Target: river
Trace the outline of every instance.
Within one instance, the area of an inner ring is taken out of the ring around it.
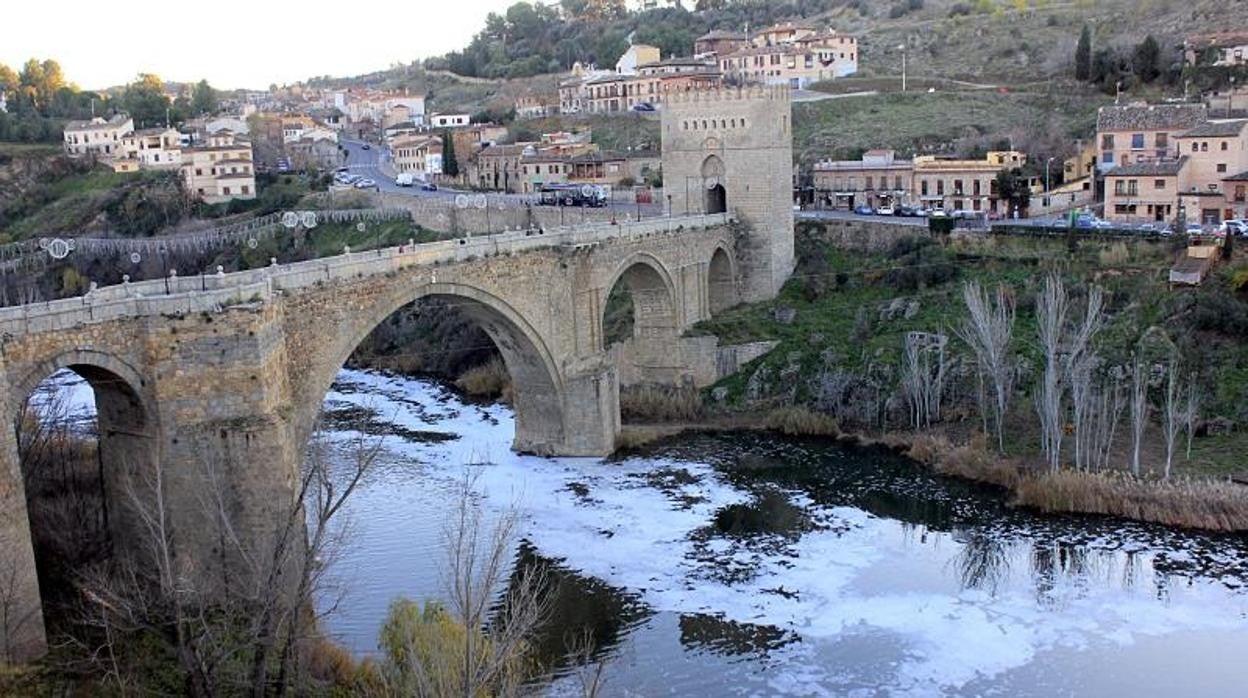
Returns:
[[[1008,508],[995,490],[939,477],[893,454],[756,434],[696,435],[666,441],[632,457],[612,459],[549,459],[511,454],[513,416],[507,407],[470,405],[436,382],[344,369],[324,403],[329,442],[345,446],[363,431],[382,441],[383,460],[348,507],[349,543],[331,565],[337,610],[327,618],[328,631],[358,654],[373,653],[387,606],[398,595],[421,599],[440,597],[443,518],[465,469],[475,472],[487,509],[518,507],[524,520],[516,560],[555,564],[559,599],[543,646],[556,656],[557,638],[590,626],[606,662],[607,695],[726,695],[1243,696],[1248,678],[1248,538],[1207,535],[1099,518],[1041,516]],[[546,683],[549,694],[569,692],[566,666]]]
[[[1009,508],[999,491],[934,475],[895,454],[751,433],[688,436],[662,442],[633,457],[610,459],[552,459],[515,455],[508,449],[515,428],[509,408],[468,404],[436,382],[344,369],[324,402],[325,443],[343,454],[361,439],[381,447],[380,461],[344,511],[345,545],[329,562],[330,587],[319,600],[329,634],[359,655],[373,654],[388,605],[400,595],[419,600],[442,596],[444,519],[466,470],[474,473],[488,512],[517,507],[523,516],[516,564],[549,563],[557,591],[552,617],[537,647],[556,668],[538,686],[549,695],[573,695],[573,668],[556,664],[567,636],[591,628],[606,666],[606,696],[757,696],[1244,696],[1248,675],[1248,537],[1201,534],[1102,518],[1042,516]],[[47,405],[53,388],[71,391],[63,410],[87,425],[94,411],[89,389],[74,375],[62,371],[42,388],[37,401]]]

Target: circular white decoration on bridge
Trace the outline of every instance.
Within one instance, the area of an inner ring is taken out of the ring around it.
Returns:
[[[481,210],[485,209],[488,205],[488,200],[485,194],[477,194],[474,199],[474,204],[476,208]]]
[[[254,238],[249,238],[246,244],[249,249],[256,249],[258,246],[258,240]]]
[[[298,213],[293,211],[288,211],[282,215],[282,225],[288,228],[294,228],[300,223],[300,217]]]
[[[358,232],[365,232],[367,226],[365,222],[361,221],[361,222],[357,223],[356,228]]]
[[[72,248],[64,239],[56,238],[49,241],[46,249],[49,255],[54,259],[62,259],[68,256]]]
[[[719,178],[714,176],[706,178],[705,185],[706,189],[709,190],[716,188],[720,183]]]
[[[139,252],[131,252],[129,256],[130,262],[134,264],[139,264],[142,258]]]
[[[581,188],[581,194],[586,197],[594,196],[595,192],[595,189],[592,185],[584,184]]]
[[[318,222],[316,213],[312,211],[306,211],[301,214],[301,223],[306,228],[313,228],[317,226]]]
[[[445,213],[438,213],[436,216],[436,220],[440,223],[444,223],[448,220]]]
[[[455,198],[455,204],[457,208],[462,209],[466,209],[470,204],[468,195],[464,194],[458,194]]]
[[[50,239],[45,237],[41,237],[38,242],[40,249],[47,250],[50,240]]]

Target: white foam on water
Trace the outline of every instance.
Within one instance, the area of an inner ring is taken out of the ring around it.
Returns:
[[[716,537],[699,548],[693,534],[710,525],[720,507],[752,501],[754,495],[729,484],[705,463],[635,458],[620,462],[519,456],[508,450],[515,428],[508,408],[466,406],[431,383],[367,372],[344,371],[342,377],[355,392],[332,391],[329,400],[370,407],[385,419],[407,428],[458,434],[459,440],[428,445],[386,437],[385,447],[423,463],[430,478],[459,479],[466,463],[479,463],[480,486],[493,507],[520,506],[524,519],[523,535],[545,556],[560,559],[570,568],[636,594],[655,611],[710,614],[730,621],[773,626],[796,633],[804,642],[778,650],[772,657],[766,692],[799,695],[841,694],[836,667],[820,667],[820,652],[865,630],[896,643],[901,658],[874,688],[898,695],[931,695],[954,691],[967,683],[1027,665],[1045,650],[1105,645],[1128,646],[1137,638],[1192,630],[1248,628],[1248,601],[1210,580],[1194,580],[1166,587],[1164,577],[1151,569],[1151,554],[1138,555],[1131,575],[1122,556],[1097,559],[1085,575],[1055,575],[1052,588],[1039,587],[1029,566],[1030,546],[1009,544],[1003,552],[1010,562],[994,590],[964,589],[957,574],[957,558],[966,546],[952,533],[933,531],[915,537],[913,527],[850,507],[824,508],[810,512],[837,525],[804,534],[783,553],[771,553]],[[697,559],[708,552],[753,572],[753,577],[729,582],[718,580],[713,564]],[[654,472],[683,470],[688,476],[656,485]],[[800,495],[790,500],[804,506],[819,507]],[[587,487],[588,496],[577,496],[572,485]],[[442,421],[427,421],[432,412]]]

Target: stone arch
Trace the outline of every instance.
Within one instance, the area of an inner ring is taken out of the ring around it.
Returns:
[[[600,322],[604,320],[607,312],[606,299],[622,281],[632,297],[633,313],[633,339],[658,339],[675,337],[678,332],[679,322],[676,301],[678,297],[673,279],[662,262],[651,254],[639,252],[631,255],[618,265],[605,287],[604,305]],[[603,349],[609,348],[605,328],[601,335]]]
[[[317,367],[309,397],[313,402],[307,406],[309,419],[300,424],[300,447],[310,435],[311,424],[336,374],[354,351],[374,329],[400,308],[424,298],[442,298],[451,302],[482,328],[495,344],[512,379],[516,423],[515,450],[546,455],[555,453],[567,438],[563,400],[564,390],[561,373],[546,342],[537,330],[512,306],[498,297],[476,287],[457,283],[425,283],[416,288],[391,294],[365,312],[354,324],[354,330],[341,339],[326,365]]]
[[[161,465],[162,440],[155,400],[143,375],[124,361],[109,353],[88,349],[77,349],[57,354],[19,372],[9,387],[7,414],[16,421],[21,419],[23,405],[45,379],[64,369],[71,370],[85,380],[93,391],[96,411],[96,462],[101,490],[100,523],[107,528],[112,554],[140,561],[149,554],[148,538],[137,515],[133,496],[145,496],[144,482],[152,482],[151,476]],[[13,476],[12,495],[17,501],[5,504],[21,512],[20,520],[11,522],[16,538],[5,545],[28,545],[29,567],[32,582],[23,602],[30,606],[26,626],[17,634],[21,641],[30,643],[32,657],[42,653],[44,590],[34,581],[35,551],[31,508],[27,507],[28,497],[37,495],[26,490],[27,482],[21,471],[21,451],[16,434],[19,426],[10,422],[10,440],[3,441],[5,452],[0,459],[12,461],[11,473],[3,472],[4,466],[0,463],[0,492],[4,489],[4,478]],[[0,626],[0,638],[7,630]]]
[[[708,291],[708,309],[710,314],[715,315],[738,304],[735,266],[731,255],[721,246],[717,245],[714,249],[708,265],[707,277]]]

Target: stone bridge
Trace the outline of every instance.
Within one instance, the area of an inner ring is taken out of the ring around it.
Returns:
[[[235,273],[164,279],[101,288],[79,298],[0,310],[0,420],[13,421],[37,384],[59,369],[71,369],[89,381],[96,395],[100,461],[113,541],[123,554],[137,537],[119,486],[120,478],[149,478],[159,472],[180,560],[202,564],[221,557],[220,543],[201,501],[207,481],[224,485],[231,527],[263,551],[278,512],[289,510],[301,464],[325,395],[344,362],[370,332],[402,306],[430,296],[451,302],[493,339],[513,380],[516,417],[515,449],[544,455],[601,456],[613,451],[620,426],[619,386],[635,382],[705,385],[717,378],[713,338],[681,338],[685,328],[732,304],[772,297],[792,268],[787,91],[754,92],[725,92],[667,106],[664,116],[664,169],[669,177],[685,176],[685,197],[675,209],[691,213],[626,223],[514,232],[365,252]],[[37,657],[45,646],[40,597],[14,430],[5,429],[0,451],[0,661]],[[634,337],[613,349],[605,345],[603,321],[607,298],[617,283],[627,284],[634,302]],[[743,132],[734,151],[732,128],[752,118],[763,132]],[[689,127],[688,114],[706,114],[709,106],[717,118]]]

